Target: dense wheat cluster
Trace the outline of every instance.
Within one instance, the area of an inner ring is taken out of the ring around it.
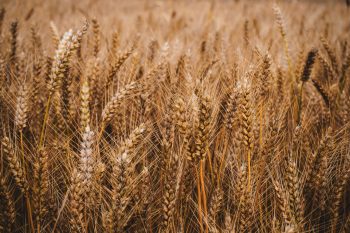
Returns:
[[[0,232],[98,232],[117,233],[128,232],[203,233],[264,232],[280,233],[315,232],[350,233],[350,8],[342,1],[186,1],[34,1],[1,1],[0,17]]]

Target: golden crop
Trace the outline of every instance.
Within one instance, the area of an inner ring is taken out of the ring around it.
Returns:
[[[109,233],[136,232],[198,232],[203,233],[264,232],[268,233],[331,232],[350,233],[350,45],[350,10],[344,1],[203,1],[91,0],[77,1],[5,0],[0,3],[0,107],[0,232],[28,232],[33,233],[56,232],[105,232]]]

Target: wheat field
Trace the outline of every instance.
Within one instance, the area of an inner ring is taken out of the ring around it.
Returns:
[[[48,232],[99,233],[147,232],[154,233],[248,233],[350,232],[350,39],[350,1],[240,1],[218,0],[162,1],[130,0],[42,1],[2,0],[0,7],[0,232],[44,233]]]

